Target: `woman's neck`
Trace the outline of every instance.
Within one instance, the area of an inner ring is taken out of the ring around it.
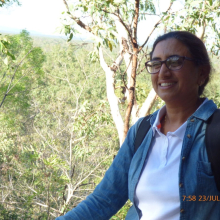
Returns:
[[[166,103],[166,114],[162,123],[162,132],[166,134],[169,130],[170,131],[172,132],[178,129],[196,110],[201,104],[202,103],[204,99],[199,98],[196,100],[188,100],[185,102],[179,103],[172,104],[174,103]]]

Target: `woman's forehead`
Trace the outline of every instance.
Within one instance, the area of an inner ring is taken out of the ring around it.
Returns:
[[[164,59],[170,56],[175,55],[191,57],[188,49],[183,43],[178,40],[174,38],[170,38],[159,42],[156,46],[154,50],[152,55],[152,59]]]

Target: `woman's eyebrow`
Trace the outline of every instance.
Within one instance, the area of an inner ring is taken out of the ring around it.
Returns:
[[[152,60],[161,60],[161,58],[159,57],[153,57]]]
[[[181,56],[177,54],[174,54],[167,56],[166,60],[167,59],[170,57],[177,56]],[[161,60],[161,58],[159,57],[153,57],[152,60]]]

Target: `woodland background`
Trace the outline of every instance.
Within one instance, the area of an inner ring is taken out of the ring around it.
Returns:
[[[0,219],[52,219],[64,214],[75,206],[94,190],[95,186],[100,182],[105,172],[110,165],[120,146],[119,132],[112,117],[112,111],[106,91],[106,75],[100,64],[100,47],[102,47],[102,55],[109,67],[121,53],[120,42],[112,34],[114,30],[110,30],[111,39],[102,37],[104,29],[96,23],[97,35],[100,42],[74,40],[74,28],[69,24],[64,24],[64,31],[69,38],[68,41],[59,38],[31,37],[25,29],[19,35],[1,35],[0,42],[0,121],[1,125],[0,130]],[[130,101],[130,97],[125,98],[125,89],[129,90],[128,82],[129,76],[125,80],[125,73],[130,66],[124,61],[113,71],[114,91],[121,117],[126,119],[126,113]],[[150,75],[143,68],[150,52],[150,47],[143,47],[144,51],[138,65],[139,70],[135,77],[135,101],[132,105],[142,106],[151,90]],[[213,73],[210,82],[205,91],[204,95],[213,100],[220,108],[220,69],[218,49],[211,45],[209,52],[213,67]],[[197,21],[206,21],[206,23],[196,24],[203,27],[208,23],[215,24],[215,19],[207,21],[215,12],[213,8],[206,11],[203,1],[198,1],[206,17],[201,17],[201,13],[194,11],[189,15],[197,16],[185,29],[195,33],[196,31],[193,25]],[[130,205],[129,200],[124,207],[110,219],[123,220]],[[174,19],[171,14],[162,14],[165,18],[165,31],[176,29],[184,29],[184,27],[174,27],[168,23],[169,19]],[[164,103],[156,96],[149,112],[153,112],[161,107]],[[151,7],[141,9],[144,11],[156,12],[149,0]],[[122,2],[107,1],[107,3],[115,7]],[[218,22],[214,29],[220,39]],[[208,34],[202,38],[208,45],[209,39]],[[98,12],[98,6],[94,6],[92,13]],[[85,13],[91,10],[81,5]],[[207,1],[212,7],[216,1]],[[84,1],[80,4],[89,4],[92,1]],[[216,13],[220,13],[218,4]],[[108,13],[104,10],[103,17]],[[136,39],[130,36],[131,41]],[[123,57],[128,53],[124,51]],[[68,16],[72,13],[67,11]]]

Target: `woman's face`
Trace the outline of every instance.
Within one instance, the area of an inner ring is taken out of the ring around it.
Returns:
[[[166,102],[166,103],[170,102],[175,103],[181,102],[183,103],[188,100],[193,99],[198,99],[198,86],[201,82],[202,76],[199,66],[198,68],[193,61],[185,60],[184,61],[182,68],[178,70],[169,70],[163,63],[159,72],[151,75],[152,84],[154,89],[160,98]],[[179,41],[173,38],[165,40],[160,42],[156,45],[155,49],[152,55],[152,60],[158,60],[162,61],[173,55],[186,56],[184,57],[192,58],[188,48]]]

